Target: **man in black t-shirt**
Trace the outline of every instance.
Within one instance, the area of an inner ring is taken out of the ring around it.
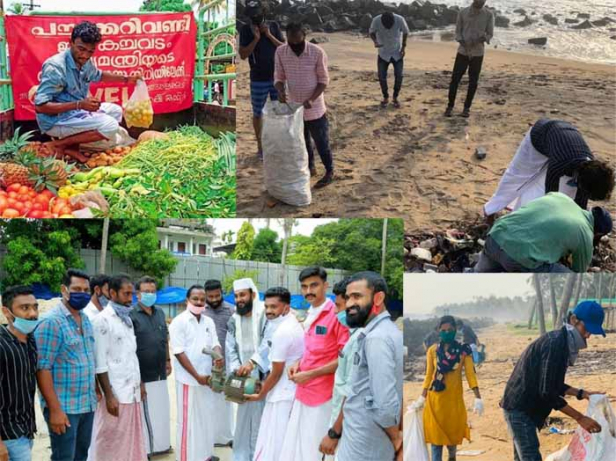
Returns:
[[[269,95],[271,100],[277,100],[278,96],[274,85],[275,49],[285,42],[280,27],[276,22],[264,20],[266,11],[259,0],[249,0],[246,6],[245,14],[250,18],[250,23],[243,26],[240,30],[240,59],[249,59],[250,71],[250,82],[251,100],[253,111],[253,124],[258,144],[258,156],[262,158],[261,132],[262,128],[262,114],[263,108]]]

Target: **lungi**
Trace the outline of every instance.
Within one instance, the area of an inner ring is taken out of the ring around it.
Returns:
[[[283,400],[274,402],[266,402],[261,421],[256,446],[254,461],[277,461],[281,460],[280,455],[293,404],[293,400]]]
[[[294,401],[280,457],[281,460],[307,461],[319,461],[323,458],[319,450],[320,443],[327,434],[332,410],[332,399],[318,406],[309,406],[304,404],[298,400]],[[331,461],[334,457],[326,455],[325,460]]]
[[[148,454],[167,452],[171,448],[170,437],[170,410],[169,393],[166,380],[161,380],[152,382],[145,383],[147,394],[147,399],[142,404],[142,424],[144,432],[144,437]]]
[[[214,436],[216,415],[212,413],[214,394],[208,386],[191,386],[176,382],[177,406],[176,461],[206,461],[214,455]]]

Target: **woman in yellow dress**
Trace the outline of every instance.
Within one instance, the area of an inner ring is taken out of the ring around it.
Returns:
[[[463,397],[462,371],[464,367],[466,378],[475,395],[474,411],[480,415],[483,413],[483,403],[480,395],[472,357],[470,346],[455,341],[456,329],[456,322],[453,316],[445,316],[440,319],[438,326],[440,342],[431,346],[427,352],[427,369],[426,376],[423,386],[423,393],[418,402],[420,406],[425,405],[423,417],[425,436],[425,442],[431,444],[432,461],[442,461],[443,446],[447,446],[449,453],[449,461],[456,461],[456,446],[462,444],[464,437],[470,441],[470,429],[467,423],[467,415]]]

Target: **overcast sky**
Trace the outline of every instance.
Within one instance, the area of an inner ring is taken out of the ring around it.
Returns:
[[[206,222],[214,226],[216,233],[219,237],[228,230],[231,230],[235,232],[234,241],[241,226],[247,219],[211,219]],[[294,236],[299,234],[309,236],[311,235],[316,226],[337,221],[337,219],[298,219],[298,225],[293,230]],[[281,238],[284,235],[282,226],[279,224],[277,219],[272,218],[270,222],[270,228],[278,233]],[[266,227],[266,219],[255,219],[251,222],[257,233],[261,229]]]
[[[476,297],[481,296],[487,297],[491,295],[502,297],[524,296],[532,293],[532,288],[527,282],[531,276],[527,274],[404,274],[404,313],[429,314],[437,306],[448,303],[469,301]]]

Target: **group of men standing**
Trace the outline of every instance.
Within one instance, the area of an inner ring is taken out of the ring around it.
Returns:
[[[219,280],[191,286],[186,292],[186,309],[167,326],[164,313],[156,304],[156,280],[145,276],[134,283],[125,275],[90,277],[80,270],[68,269],[61,286],[62,297],[55,308],[39,320],[38,303],[30,286],[9,287],[2,293],[2,310],[9,324],[0,326],[0,459],[30,461],[35,431],[34,397],[37,383],[50,436],[52,461],[112,460],[143,461],[151,454],[170,451],[170,409],[167,377],[174,371],[177,409],[176,454],[177,461],[214,461],[214,445],[232,443],[234,461],[314,460],[324,458],[341,461],[359,458],[376,461],[401,456],[402,368],[402,336],[385,309],[386,283],[377,273],[360,272],[335,285],[336,303],[327,298],[327,272],[315,266],[300,273],[301,293],[311,305],[303,322],[290,309],[291,294],[285,287],[267,289],[262,302],[251,278],[234,281],[235,307],[225,302]],[[212,369],[224,367],[228,376],[253,377],[261,383],[256,394],[246,394],[235,415],[233,404],[212,389]]]

